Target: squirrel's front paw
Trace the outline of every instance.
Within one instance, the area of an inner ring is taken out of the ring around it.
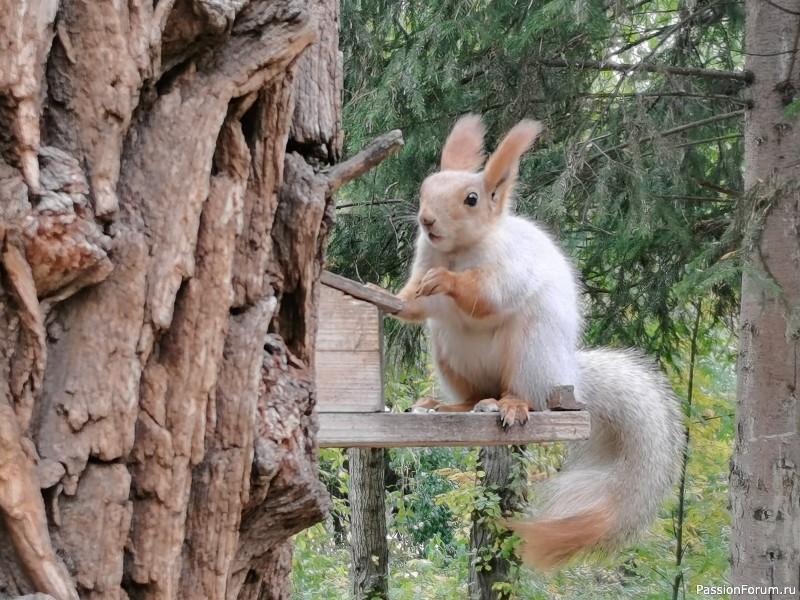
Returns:
[[[493,398],[483,399],[475,405],[472,412],[499,412],[501,421],[504,428],[508,428],[518,422],[523,425],[528,421],[529,415],[529,407],[526,401],[511,397],[504,397],[498,400]]]
[[[416,293],[416,297],[423,297],[441,294],[448,294],[453,290],[455,277],[451,271],[441,267],[437,267],[428,270],[422,279]]]

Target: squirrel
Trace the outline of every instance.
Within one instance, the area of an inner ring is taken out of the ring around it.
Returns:
[[[484,127],[479,116],[467,114],[457,121],[442,150],[441,170],[424,179],[420,190],[417,245],[410,278],[397,295],[407,304],[395,317],[410,322],[427,322],[437,378],[453,404],[442,404],[428,398],[416,402],[412,411],[497,411],[505,427],[528,420],[528,410],[546,410],[548,397],[558,385],[573,385],[576,400],[584,404],[592,417],[590,439],[570,447],[561,473],[545,482],[542,492],[542,502],[537,519],[509,523],[522,539],[521,554],[525,563],[538,570],[559,569],[573,557],[597,550],[613,553],[647,528],[674,482],[683,448],[683,417],[678,400],[663,373],[637,350],[582,349],[581,287],[575,267],[550,235],[527,218],[512,214],[511,200],[521,158],[543,129],[540,123],[524,119],[510,130],[484,165]]]

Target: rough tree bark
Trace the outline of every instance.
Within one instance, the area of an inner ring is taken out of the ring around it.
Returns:
[[[323,168],[339,159],[341,62],[338,51],[338,0],[167,0],[121,3],[74,0],[10,0],[0,6],[0,534],[0,597],[43,591],[58,599],[85,598],[289,598],[290,535],[324,516],[329,500],[316,475],[313,363],[316,292],[331,216],[331,184]]]
[[[389,554],[387,536],[385,490],[386,448],[351,448],[347,450],[350,478],[349,495],[351,527],[351,555],[352,561],[350,569],[351,589],[354,599],[389,599],[388,584],[388,570]]]
[[[755,74],[754,84],[749,88],[753,106],[746,119],[745,136],[748,233],[743,250],[747,265],[743,276],[738,381],[737,427],[731,477],[733,525],[732,578],[734,585],[764,587],[757,592],[744,587],[734,598],[796,598],[800,590],[800,410],[797,387],[800,379],[800,153],[800,119],[786,114],[786,107],[799,100],[800,79],[800,0],[773,2],[749,0],[746,4],[746,68]]]

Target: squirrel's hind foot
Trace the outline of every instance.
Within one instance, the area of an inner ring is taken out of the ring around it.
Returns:
[[[473,409],[473,412],[499,412],[500,419],[504,428],[511,427],[517,421],[523,425],[529,420],[529,407],[527,401],[512,397],[504,397],[500,399],[490,398],[484,399],[478,402]]]

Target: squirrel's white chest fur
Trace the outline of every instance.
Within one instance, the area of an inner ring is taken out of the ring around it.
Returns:
[[[455,272],[479,269],[487,274],[483,283],[485,296],[498,309],[497,313],[483,318],[471,317],[460,311],[452,299],[445,296],[431,297],[431,316],[428,320],[435,356],[455,372],[490,396],[511,391],[538,404],[544,401],[553,386],[567,384],[577,385],[579,376],[575,356],[581,329],[577,280],[571,264],[549,236],[534,224],[521,217],[508,216],[491,241],[469,251],[451,255],[428,252],[429,268],[441,266]],[[510,385],[514,390],[499,389]]]

